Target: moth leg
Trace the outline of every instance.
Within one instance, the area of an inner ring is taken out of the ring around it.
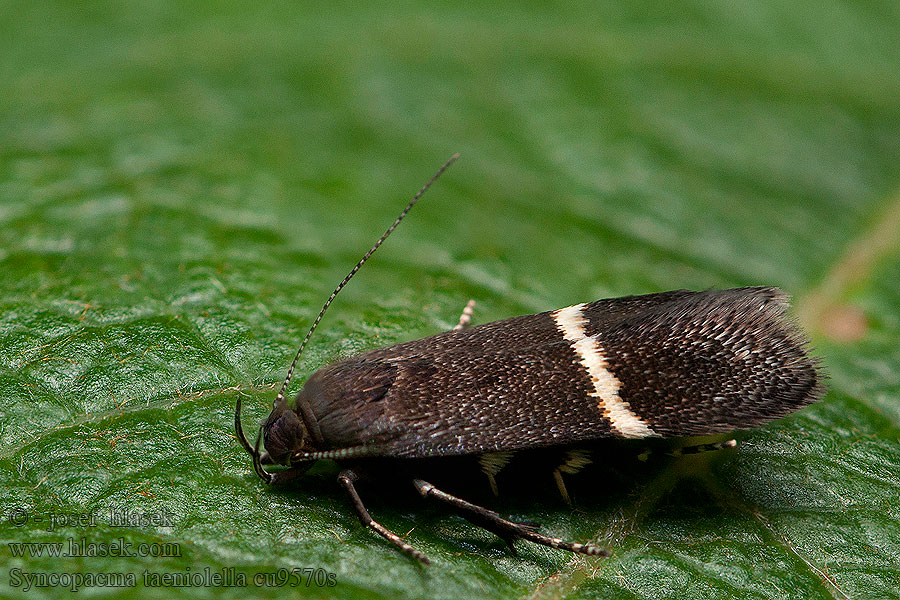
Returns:
[[[697,454],[710,451],[720,450],[726,448],[733,448],[737,446],[737,441],[734,439],[730,439],[722,442],[709,443],[686,446],[675,450],[670,453],[671,456],[678,456],[692,454]]]
[[[471,322],[473,311],[476,302],[472,299],[470,299],[464,308],[459,320],[458,324],[453,328],[453,331],[461,330],[469,326]]]
[[[590,555],[603,556],[609,556],[609,552],[595,544],[589,543],[585,544],[566,541],[559,538],[553,538],[537,533],[535,525],[531,524],[517,523],[503,518],[495,511],[476,505],[438,489],[433,484],[417,479],[412,482],[421,495],[426,498],[430,497],[450,505],[462,516],[475,524],[488,530],[502,538],[511,546],[516,539],[524,539],[539,544],[563,550]]]
[[[570,505],[572,504],[571,499],[566,487],[563,479],[561,470],[558,468],[553,471],[554,479],[556,483],[558,489],[563,499],[566,504]]]
[[[478,461],[481,467],[483,473],[487,476],[491,490],[495,497],[499,497],[499,489],[495,477],[509,462],[515,453],[511,451],[500,451],[498,452],[486,453],[478,456]]]
[[[566,452],[563,462],[554,470],[553,475],[559,491],[563,499],[567,504],[571,505],[572,503],[563,479],[563,473],[570,474],[575,474],[592,462],[590,452],[584,449],[573,449]]]
[[[307,468],[290,468],[284,470],[266,473],[271,477],[266,483],[273,486],[281,485],[292,480],[306,472]]]
[[[682,447],[667,453],[670,456],[676,457],[685,455],[696,454],[728,448],[733,448],[737,446],[737,442],[734,438],[720,442],[699,444]],[[652,453],[649,449],[638,456],[638,460],[646,461]]]
[[[338,481],[345,489],[362,524],[371,529],[409,555],[427,565],[431,562],[424,554],[417,550],[379,523],[373,520],[363,503],[353,483],[358,479],[358,475],[350,469],[345,469],[338,474]]]

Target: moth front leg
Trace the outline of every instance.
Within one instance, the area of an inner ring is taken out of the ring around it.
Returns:
[[[422,553],[414,548],[378,522],[374,521],[364,505],[355,487],[355,482],[358,478],[357,474],[348,468],[339,473],[338,481],[345,489],[362,524],[371,529],[409,555],[427,565],[431,561]]]

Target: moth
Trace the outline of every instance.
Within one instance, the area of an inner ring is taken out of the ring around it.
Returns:
[[[564,458],[553,472],[563,496],[567,496],[561,474],[575,472],[588,461],[578,450],[581,445],[609,438],[640,438],[706,435],[752,428],[795,411],[819,399],[824,392],[820,365],[810,354],[806,337],[786,314],[789,297],[775,286],[699,291],[682,290],[601,300],[470,327],[473,304],[470,300],[453,330],[341,360],[314,372],[289,406],[285,395],[301,353],[335,297],[392,232],[429,187],[459,156],[454,154],[417,193],[394,222],[330,295],[300,346],[267,418],[260,426],[254,445],[242,432],[238,399],[234,424],[238,440],[252,458],[254,470],[267,484],[278,484],[296,478],[319,460],[336,460],[342,467],[338,478],[362,523],[415,559],[427,564],[429,558],[371,517],[356,488],[357,479],[381,461],[399,461],[405,464],[430,458],[475,455],[496,491],[495,476],[514,451],[561,450]],[[573,542],[540,534],[534,524],[514,522],[485,507],[468,502],[418,477],[410,481],[421,496],[447,505],[461,515],[509,543],[521,539],[585,555],[609,555],[599,544]],[[288,468],[269,472],[263,465],[282,465]]]

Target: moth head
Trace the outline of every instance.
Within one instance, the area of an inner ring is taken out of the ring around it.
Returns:
[[[266,451],[273,462],[277,464],[288,465],[292,456],[298,452],[309,452],[318,450],[313,439],[306,426],[296,412],[287,406],[287,402],[283,398],[276,401],[272,411],[263,425],[263,441]],[[292,464],[295,468],[300,465]]]
[[[334,290],[317,315],[296,353],[273,406],[273,410],[261,427],[255,444],[251,444],[243,432],[241,421],[241,397],[236,400],[234,419],[236,437],[243,448],[252,458],[255,472],[267,483],[275,483],[277,474],[266,471],[262,464],[276,463],[292,467],[287,471],[293,474],[306,469],[319,459],[332,459],[371,454],[372,450],[367,447],[328,449],[312,410],[302,392],[298,397],[296,409],[289,409],[285,397],[299,359],[303,351],[331,303],[343,288],[394,230],[430,186],[460,155],[455,153],[419,191],[385,232]],[[260,440],[264,443],[266,453],[260,453]]]

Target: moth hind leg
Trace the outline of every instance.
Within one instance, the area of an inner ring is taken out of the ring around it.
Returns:
[[[694,454],[699,454],[732,448],[735,448],[738,444],[737,440],[732,439],[718,442],[694,444],[685,446],[666,452],[667,456],[676,457]],[[654,453],[648,448],[638,456],[638,460],[645,461]]]
[[[589,543],[583,544],[564,540],[543,535],[536,531],[536,525],[531,523],[517,523],[503,518],[496,512],[481,506],[476,505],[441,490],[430,483],[417,479],[412,482],[420,494],[426,498],[433,498],[451,506],[459,514],[471,522],[497,535],[511,547],[513,542],[517,539],[524,539],[539,544],[563,550],[590,555],[601,556],[609,556],[609,552],[595,544]]]
[[[728,440],[719,442],[698,444],[686,446],[677,449],[669,453],[673,456],[677,456],[693,454],[698,454],[707,452],[711,452],[728,448],[733,448],[737,446],[737,442],[734,438]]]
[[[470,326],[475,304],[475,300],[470,299],[464,308],[460,316],[458,324],[451,331],[458,331]]]
[[[430,564],[430,560],[421,552],[412,547],[401,538],[373,519],[364,505],[356,489],[354,484],[358,477],[352,470],[347,469],[338,473],[338,481],[345,489],[362,524],[372,530],[410,556],[426,565]]]

